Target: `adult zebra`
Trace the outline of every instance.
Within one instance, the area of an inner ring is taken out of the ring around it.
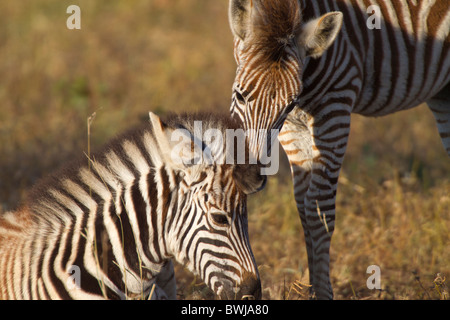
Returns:
[[[414,107],[426,101],[435,117],[440,135],[446,151],[450,154],[450,63],[449,50],[450,10],[448,1],[428,0],[395,1],[386,0],[230,0],[230,25],[235,38],[234,52],[238,67],[233,89],[231,111],[234,117],[241,121],[246,129],[253,128],[249,135],[250,149],[261,156],[261,129],[282,128],[279,139],[289,159],[293,178],[295,198],[305,235],[311,283],[317,298],[333,298],[329,277],[329,248],[335,220],[335,201],[339,172],[343,161],[350,129],[350,116],[352,112],[368,116],[379,116]]]
[[[237,299],[248,297],[261,298],[260,282],[256,264],[248,241],[246,195],[258,190],[264,182],[256,166],[226,162],[220,157],[234,147],[225,140],[207,138],[197,128],[198,122],[206,133],[210,128],[221,134],[236,127],[228,116],[223,118],[206,115],[171,117],[165,123],[151,113],[151,124],[119,137],[90,159],[66,168],[35,187],[24,206],[17,211],[0,216],[0,299],[122,299],[148,297],[151,291],[158,298],[164,297],[175,298],[172,258],[185,265],[200,277],[220,298]]]

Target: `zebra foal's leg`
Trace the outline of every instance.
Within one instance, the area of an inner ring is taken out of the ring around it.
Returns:
[[[445,149],[448,155],[450,156],[450,82],[436,95],[427,102],[427,103],[435,118],[440,136]]]
[[[176,300],[176,283],[174,267],[172,261],[168,261],[162,268],[160,272],[156,277],[156,281],[155,282],[158,287],[165,293],[166,299],[171,300]]]

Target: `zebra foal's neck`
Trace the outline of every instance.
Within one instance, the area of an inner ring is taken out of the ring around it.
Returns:
[[[82,294],[83,299],[96,296],[125,298],[127,294],[142,292],[146,282],[150,282],[160,270],[163,261],[168,258],[167,248],[160,241],[163,237],[160,223],[155,223],[161,215],[170,216],[174,199],[167,199],[167,194],[174,189],[178,179],[176,174],[168,169],[159,155],[155,133],[146,126],[116,139],[89,159],[82,160],[60,171],[41,182],[31,191],[26,204],[19,215],[8,214],[4,220],[11,220],[10,224],[0,223],[0,242],[21,243],[26,254],[20,257],[9,257],[10,262],[5,262],[4,255],[0,255],[0,268],[10,269],[14,259],[22,259],[21,263],[35,269],[37,279],[25,280],[25,290],[19,290],[30,295],[19,295],[14,298],[71,298],[63,287],[70,286],[71,280],[66,276],[70,270],[80,270],[82,290],[91,294]],[[54,272],[53,277],[61,276],[60,281],[51,281],[54,286],[46,285],[45,272]],[[166,201],[154,201],[164,196]],[[36,261],[38,256],[44,257],[41,262]],[[15,223],[24,230],[20,233]],[[48,247],[53,247],[49,254]],[[153,245],[150,250],[149,243]]]

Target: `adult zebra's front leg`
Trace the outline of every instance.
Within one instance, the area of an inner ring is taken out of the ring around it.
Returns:
[[[310,133],[308,122],[311,121],[311,117],[299,109],[294,109],[288,116],[279,135],[279,140],[289,160],[293,182],[294,195],[297,207],[302,224],[307,252],[309,269],[310,283],[312,283],[313,263],[312,244],[309,229],[306,223],[305,206],[305,196],[309,186],[311,176],[312,160],[312,136]]]
[[[334,104],[325,107],[319,112],[311,116],[300,110],[294,110],[287,119],[280,135],[280,141],[288,156],[293,177],[295,199],[304,230],[308,256],[308,262],[313,293],[318,299],[331,299],[333,295],[330,280],[330,270],[329,255],[330,243],[335,224],[335,202],[338,179],[347,144],[350,127],[350,106]]]

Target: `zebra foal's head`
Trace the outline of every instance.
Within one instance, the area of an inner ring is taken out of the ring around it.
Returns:
[[[257,165],[236,162],[238,154],[247,150],[240,150],[233,144],[234,140],[226,139],[227,131],[237,129],[229,117],[220,118],[210,115],[184,116],[176,116],[163,122],[160,118],[150,113],[153,135],[163,158],[164,166],[174,173],[170,192],[177,195],[177,201],[173,194],[167,202],[167,206],[176,206],[176,214],[166,218],[164,227],[168,253],[194,273],[200,276],[216,295],[223,299],[261,298],[261,289],[259,275],[248,237],[246,196],[263,188],[266,178],[261,176]]]
[[[229,11],[230,24],[235,40],[234,54],[238,67],[233,88],[231,110],[232,115],[241,122],[246,130],[253,129],[249,137],[249,147],[256,156],[261,156],[261,130],[280,129],[288,113],[295,107],[302,90],[302,77],[304,58],[309,57],[317,58],[321,56],[324,52],[334,41],[341,27],[343,16],[341,12],[331,12],[310,21],[303,22],[299,0],[230,0]]]

